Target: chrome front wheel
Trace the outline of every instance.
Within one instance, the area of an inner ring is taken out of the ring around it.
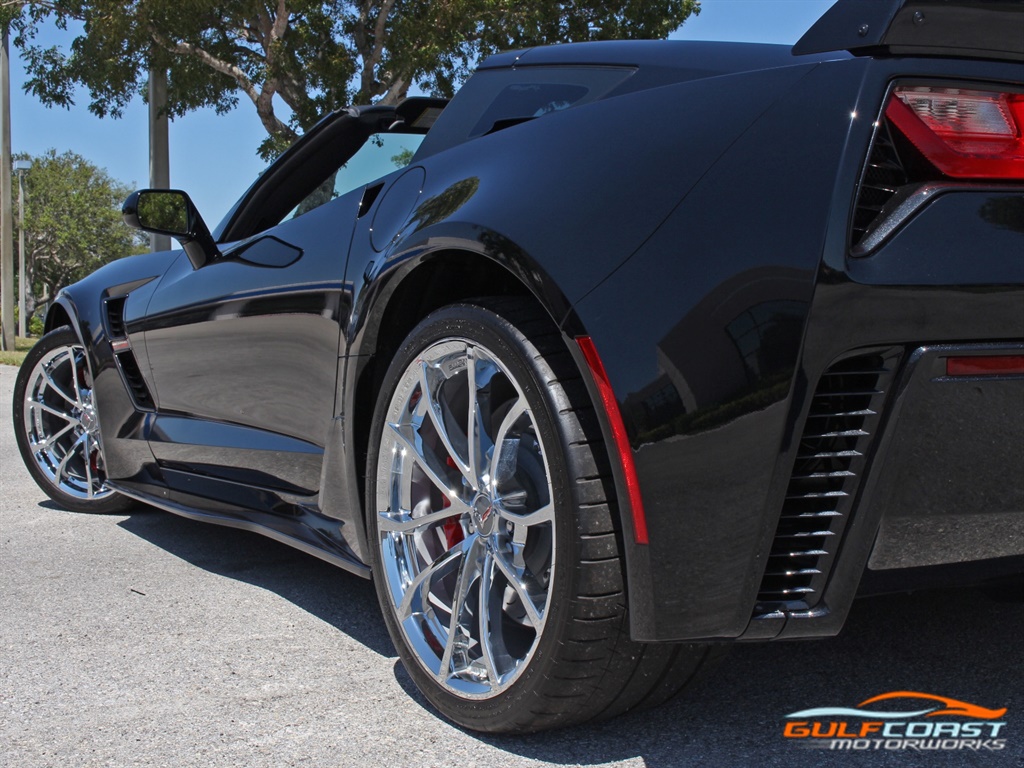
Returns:
[[[28,355],[19,372],[15,388],[14,417],[18,445],[27,467],[39,486],[56,502],[74,511],[111,512],[127,506],[127,502],[108,486],[99,420],[93,398],[92,379],[84,348],[71,328],[64,327],[47,334]]]

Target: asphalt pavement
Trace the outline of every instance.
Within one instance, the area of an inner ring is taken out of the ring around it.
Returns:
[[[1024,766],[1024,603],[999,602],[976,590],[944,590],[858,600],[841,636],[823,641],[738,645],[711,678],[667,706],[600,724],[531,736],[493,737],[469,733],[444,721],[418,694],[390,644],[370,582],[255,534],[190,521],[141,505],[128,516],[90,516],[66,512],[45,499],[22,466],[11,430],[11,396],[16,369],[0,365],[0,766],[8,768],[112,766],[280,768],[284,766],[652,766],[995,766]],[[1006,707],[1005,748],[997,752],[824,751],[807,749],[782,735],[787,713],[814,707],[854,706],[874,695],[895,690],[925,691],[991,708]]]

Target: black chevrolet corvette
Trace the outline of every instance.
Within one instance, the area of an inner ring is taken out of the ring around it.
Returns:
[[[60,293],[16,382],[14,417],[19,449],[41,489],[65,508],[85,512],[123,512],[138,500],[192,518],[258,531],[374,580],[390,634],[413,680],[444,715],[472,729],[516,732],[569,724],[659,704],[699,675],[729,642],[825,636],[838,632],[858,592],[1000,578],[1024,572],[1024,7],[1019,0],[841,0],[794,46],[672,42],[609,42],[512,51],[489,58],[452,101],[413,97],[396,106],[353,107],[327,116],[262,175],[212,233],[182,191],[142,190],[124,204],[129,225],[178,238],[184,249],[114,262]]]

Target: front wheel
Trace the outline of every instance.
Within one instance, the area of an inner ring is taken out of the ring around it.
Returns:
[[[29,353],[19,369],[14,390],[13,412],[16,441],[23,460],[34,480],[45,493],[60,506],[73,511],[91,513],[120,513],[132,506],[132,501],[118,494],[107,485],[99,423],[92,395],[91,376],[83,345],[71,327],[63,326],[43,336]]]
[[[376,409],[367,468],[367,507],[374,579],[389,631],[405,666],[421,690],[443,714],[465,727],[493,732],[542,730],[657,704],[675,694],[705,664],[708,649],[698,646],[642,645],[629,640],[621,552],[615,522],[608,462],[589,395],[556,327],[530,304],[519,300],[495,299],[447,307],[430,315],[408,337],[389,368]]]

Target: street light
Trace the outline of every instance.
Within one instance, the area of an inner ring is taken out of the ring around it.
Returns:
[[[26,269],[24,219],[24,174],[31,168],[31,162],[23,159],[13,161],[13,170],[18,175],[19,195],[19,217],[18,221],[19,231],[19,293],[18,306],[19,310],[18,329],[18,336],[27,337],[26,302]]]

